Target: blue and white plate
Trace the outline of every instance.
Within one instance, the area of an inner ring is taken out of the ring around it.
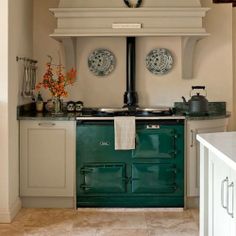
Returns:
[[[114,54],[110,51],[106,49],[96,49],[89,55],[88,62],[88,66],[90,71],[97,76],[104,76],[108,75],[113,71],[115,67],[116,61]]]
[[[168,49],[162,48],[158,48],[149,52],[149,53],[146,58],[146,66],[148,70],[152,73],[156,75],[163,75],[168,73],[173,67],[173,57],[171,53]]]

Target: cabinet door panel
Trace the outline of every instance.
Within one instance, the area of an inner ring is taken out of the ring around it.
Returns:
[[[41,197],[45,196],[48,197],[52,196],[53,197],[61,196],[65,197],[74,195],[75,145],[75,122],[66,122],[62,121],[52,122],[22,121],[20,123],[20,195],[28,197],[32,196]]]
[[[232,170],[231,168],[230,175],[230,183],[233,183],[233,187],[232,185],[231,188],[229,192],[230,195],[229,200],[229,211],[233,213],[232,217],[231,215],[230,218],[230,235],[236,235],[236,170]]]
[[[62,188],[65,186],[66,174],[65,166],[66,158],[66,131],[62,129],[47,130],[45,129],[28,129],[28,154],[27,158],[28,164],[28,187],[39,188],[46,188],[55,187]]]
[[[211,159],[213,159],[212,176],[212,189],[209,190],[212,192],[212,199],[210,199],[209,203],[213,205],[210,212],[212,220],[210,227],[212,227],[210,236],[214,236],[231,235],[230,232],[230,218],[227,212],[227,185],[229,184],[230,178],[230,169],[217,157],[212,153],[210,153]]]
[[[199,196],[199,178],[200,180],[199,173],[200,173],[199,168],[200,164],[199,163],[200,158],[199,149],[199,144],[196,139],[196,134],[206,133],[221,132],[226,130],[227,124],[227,119],[219,119],[215,120],[209,120],[203,121],[205,120],[197,121],[188,121],[187,124],[187,135],[186,139],[187,155],[187,196],[192,197]]]

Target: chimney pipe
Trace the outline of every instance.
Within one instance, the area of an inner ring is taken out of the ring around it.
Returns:
[[[126,72],[126,91],[124,95],[124,103],[125,103],[124,107],[133,108],[137,107],[138,97],[138,96],[135,90],[135,83],[136,59],[136,55],[135,50],[136,43],[135,45],[136,38],[134,37],[127,37],[127,51],[126,55],[127,59],[126,61],[127,65]]]

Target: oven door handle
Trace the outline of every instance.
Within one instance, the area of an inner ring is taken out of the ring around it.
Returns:
[[[92,189],[92,188],[88,186],[85,184],[81,184],[80,186],[80,190],[81,189],[84,191],[88,191]]]

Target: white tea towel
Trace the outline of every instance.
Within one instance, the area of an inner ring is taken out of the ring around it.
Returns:
[[[128,150],[135,149],[135,138],[136,132],[135,121],[135,117],[133,116],[128,116],[122,117],[124,116],[120,116],[118,117],[114,117],[114,121],[115,137],[115,150]]]

